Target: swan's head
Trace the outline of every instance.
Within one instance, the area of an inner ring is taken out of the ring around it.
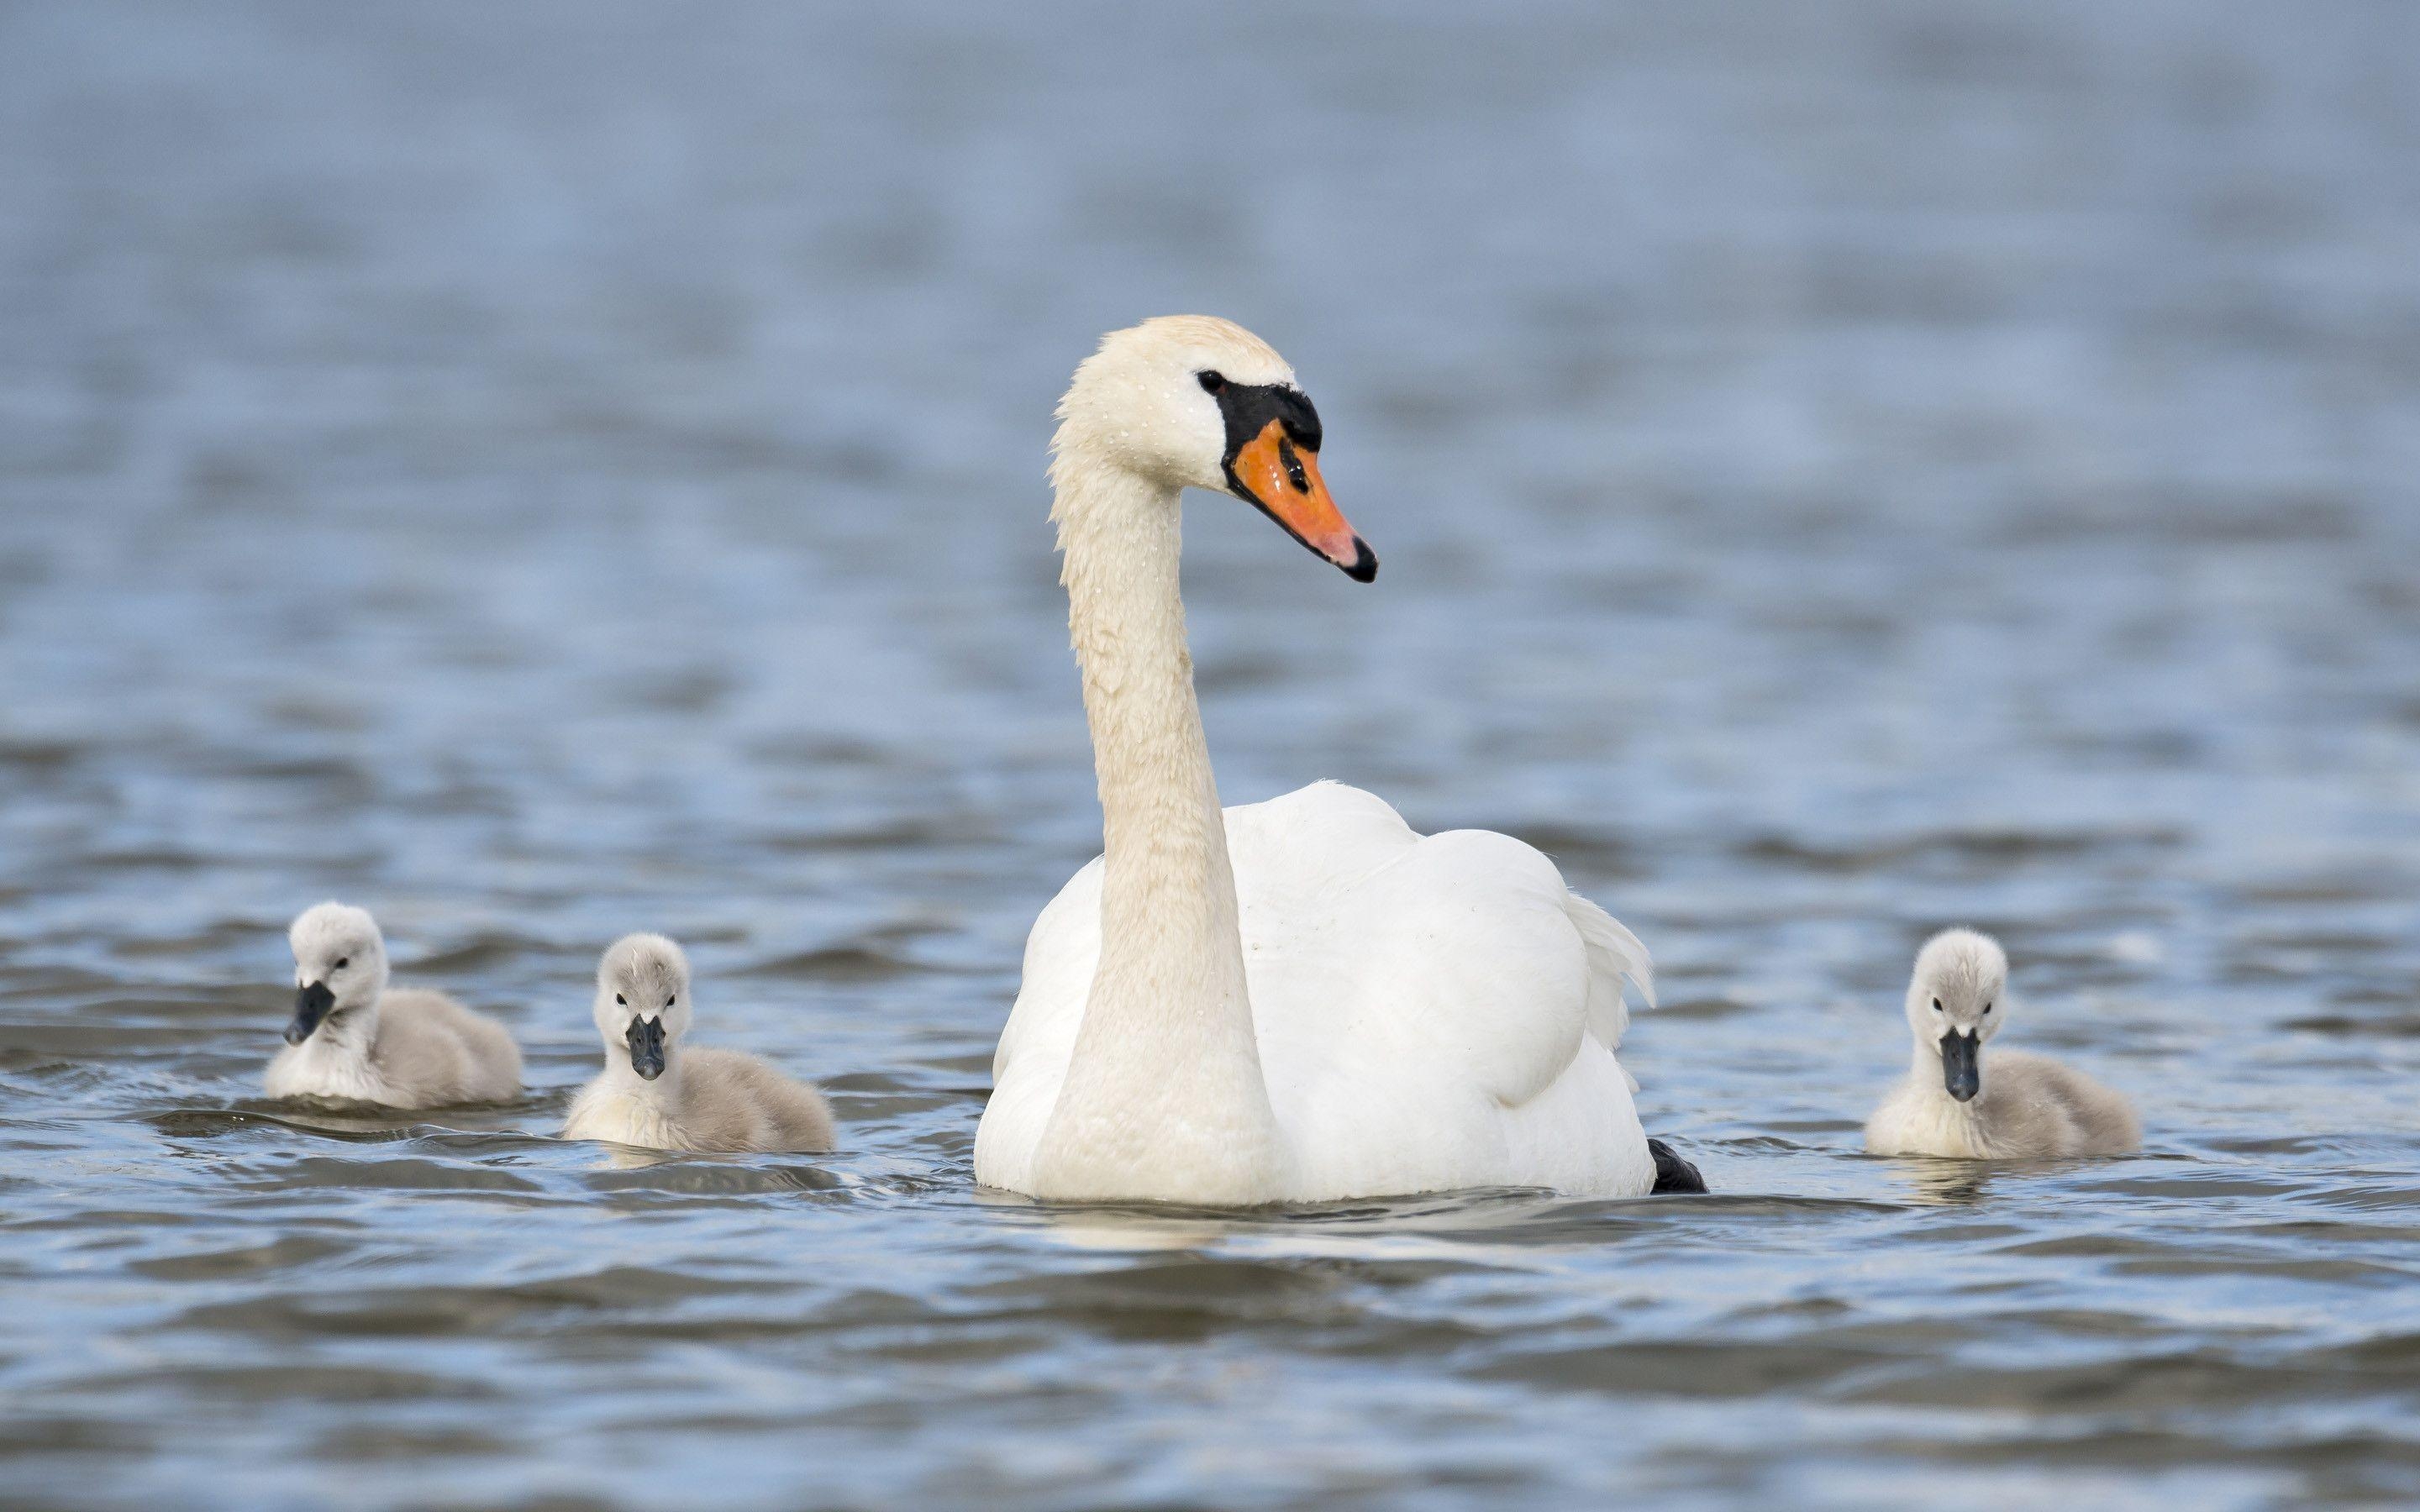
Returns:
[[[2008,959],[1999,944],[1989,936],[1967,929],[1952,929],[1932,936],[1918,952],[1906,1000],[1906,1015],[1919,1045],[1930,1047],[1940,1059],[1946,1090],[1961,1103],[1972,1100],[1981,1090],[1979,1048],[2005,1024],[2009,1008],[2007,992]]]
[[[1062,424],[1053,445],[1062,470],[1079,457],[1104,463],[1163,486],[1230,493],[1263,511],[1309,548],[1361,582],[1374,579],[1377,559],[1336,507],[1318,471],[1321,422],[1285,361],[1262,340],[1233,323],[1208,316],[1160,316],[1105,336],[1098,350],[1081,364],[1058,411]]]
[[[653,1080],[664,1072],[675,1046],[690,1023],[690,965],[678,944],[658,933],[634,933],[615,942],[605,953],[599,964],[594,1016],[609,1058],[626,1055],[633,1071],[643,1079]]]
[[[364,909],[332,902],[316,905],[296,918],[289,929],[289,941],[296,964],[297,995],[294,1016],[283,1033],[288,1044],[301,1045],[331,1019],[340,1020],[373,1008],[388,982],[389,967],[380,931],[370,914]]]

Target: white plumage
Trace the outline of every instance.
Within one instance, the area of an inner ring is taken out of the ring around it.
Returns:
[[[1657,1176],[1617,1051],[1626,1021],[1624,985],[1650,988],[1650,960],[1635,935],[1568,888],[1550,861],[1526,843],[1481,830],[1419,837],[1378,797],[1332,782],[1221,811],[1194,692],[1177,577],[1180,490],[1189,486],[1238,493],[1355,579],[1374,576],[1375,560],[1330,501],[1317,470],[1318,423],[1281,358],[1241,328],[1205,317],[1170,317],[1110,335],[1063,400],[1052,472],[1063,569],[1104,814],[1106,849],[1046,907],[1028,939],[1023,985],[995,1057],[995,1088],[977,1134],[975,1175],[985,1184],[1056,1198],[1136,1198],[1240,1205],[1518,1184],[1590,1195],[1643,1195]]]
[[[1655,1172],[1617,1051],[1626,1021],[1625,983],[1652,997],[1652,964],[1637,938],[1595,905],[1569,891],[1551,861],[1528,844],[1474,829],[1419,837],[1379,797],[1324,781],[1275,799],[1223,811],[1236,885],[1249,1000],[1266,1091],[1289,1160],[1278,1198],[1306,1200],[1505,1185],[1547,1187],[1573,1194],[1636,1195],[1650,1190]],[[1028,943],[1023,984],[994,1059],[995,1090],[978,1143],[978,1175],[987,1185],[1031,1191],[1042,1133],[1064,1080],[1100,953],[1102,862],[1081,869],[1039,917]]]

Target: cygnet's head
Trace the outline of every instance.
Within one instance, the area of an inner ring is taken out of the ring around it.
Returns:
[[[344,1019],[373,1009],[388,982],[389,967],[380,931],[368,911],[331,901],[305,910],[290,925],[289,941],[296,964],[297,997],[294,1016],[283,1034],[288,1044],[301,1045],[332,1018]]]
[[[2009,1008],[2006,989],[2008,964],[2004,949],[1992,937],[1967,929],[1952,929],[1934,935],[1919,949],[1906,1000],[1906,1014],[1919,1046],[1928,1046],[1940,1057],[1946,1090],[1962,1103],[1980,1092],[1980,1046],[2005,1024]]]
[[[609,1058],[626,1054],[632,1069],[643,1079],[653,1080],[665,1072],[675,1046],[690,1023],[690,966],[678,944],[659,933],[633,933],[615,942],[601,957],[593,1013]]]
[[[1163,486],[1229,493],[1257,507],[1305,546],[1360,582],[1375,578],[1377,559],[1338,510],[1319,472],[1322,424],[1289,365],[1264,341],[1231,322],[1209,316],[1160,316],[1105,336],[1098,350],[1081,364],[1057,412],[1062,423],[1054,441],[1054,475],[1063,486],[1081,462],[1105,463]]]

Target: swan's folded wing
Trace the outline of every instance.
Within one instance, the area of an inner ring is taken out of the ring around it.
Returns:
[[[1462,829],[1430,837],[1367,889],[1377,921],[1373,941],[1390,979],[1393,998],[1438,1059],[1438,1072],[1465,1083],[1474,1080],[1506,1108],[1522,1105],[1561,1078],[1580,1056],[1599,992],[1590,949],[1568,914],[1568,890],[1550,861],[1529,845],[1496,832]]]
[[[1294,1178],[1301,1192],[1319,1196],[1512,1184],[1610,1195],[1644,1192],[1654,1178],[1625,1073],[1606,1036],[1619,1036],[1622,983],[1646,978],[1645,953],[1629,934],[1592,908],[1581,914],[1555,865],[1531,846],[1497,833],[1461,830],[1421,839],[1369,795],[1322,787],[1274,802],[1261,822],[1238,824],[1249,811],[1229,810],[1252,1004],[1271,1099],[1298,1163]]]
[[[1352,788],[1323,782],[1266,803],[1227,810],[1256,1018],[1270,1072],[1316,1084],[1355,1086],[1357,1098],[1403,1103],[1405,1119],[1440,1090],[1481,1091],[1503,1106],[1520,1105],[1560,1078],[1579,1057],[1583,1035],[1595,1034],[1609,1051],[1621,1038],[1623,980],[1646,980],[1646,951],[1627,930],[1571,893],[1550,860],[1529,845],[1500,834],[1470,829],[1420,838],[1380,798]]]
[[[975,1177],[981,1184],[1010,1190],[1031,1190],[1032,1168],[1071,1058],[1099,954],[1103,862],[1097,857],[1078,872],[1042,911],[1029,935],[1020,988],[993,1057],[993,1089],[978,1126],[974,1153]]]
[[[1032,1058],[1063,1069],[1072,1051],[1099,956],[1103,860],[1096,856],[1071,878],[1036,918],[1025,949],[1020,989],[996,1050],[992,1072],[996,1088],[1006,1080],[1013,1062]]]

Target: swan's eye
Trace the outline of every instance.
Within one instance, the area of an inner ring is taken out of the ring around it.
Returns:
[[[1987,1015],[1993,1011],[1993,1006],[1989,1001],[1983,1005],[1981,1011]]]
[[[349,963],[349,957],[340,957],[334,964],[334,969],[340,971],[347,968]]]
[[[616,993],[616,1005],[627,1006],[627,1000],[624,995]]]
[[[667,997],[665,1005],[668,1008],[674,1006],[676,998],[676,995]]]
[[[1939,998],[1935,997],[1931,999],[1931,1007],[1934,1011],[1938,1012],[1943,1011],[1943,1004]]]
[[[1216,394],[1226,387],[1227,381],[1221,374],[1215,370],[1204,370],[1198,375],[1198,380],[1201,386],[1205,392]]]

